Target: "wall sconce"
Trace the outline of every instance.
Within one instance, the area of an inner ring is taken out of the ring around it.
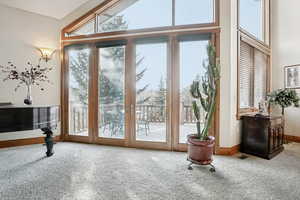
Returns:
[[[51,60],[52,55],[54,54],[55,50],[47,48],[38,48],[41,54],[41,58],[47,62],[50,60]]]

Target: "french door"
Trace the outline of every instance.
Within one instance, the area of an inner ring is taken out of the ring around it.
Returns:
[[[125,38],[121,40],[98,41],[89,45],[78,45],[74,47],[70,46],[65,49],[65,60],[67,67],[67,75],[68,88],[67,92],[68,106],[68,116],[67,139],[73,141],[80,141],[103,144],[134,147],[173,150],[186,150],[186,135],[196,133],[196,120],[193,115],[192,108],[192,100],[189,94],[189,88],[193,80],[200,79],[204,75],[205,71],[202,66],[207,60],[206,47],[212,38],[211,34],[199,34],[185,35],[175,34],[165,36],[142,38]]]
[[[133,136],[132,141],[134,146],[145,148],[171,149],[170,114],[170,61],[170,53],[169,55],[170,44],[167,37],[159,37],[157,38],[146,38],[133,40],[133,56],[134,60],[133,67],[133,78],[132,103],[133,107],[132,118],[132,130]]]
[[[92,83],[90,78],[91,74],[91,66],[93,65],[92,58],[92,54],[91,50],[88,46],[84,45],[78,45],[74,46],[66,47],[64,56],[66,65],[65,72],[65,79],[67,83],[68,87],[65,87],[64,93],[64,97],[65,101],[63,107],[65,111],[69,115],[63,116],[63,120],[68,121],[66,128],[67,135],[67,139],[75,141],[92,142],[92,131],[91,118],[92,118],[90,110],[92,109],[91,104],[91,100],[90,96]]]

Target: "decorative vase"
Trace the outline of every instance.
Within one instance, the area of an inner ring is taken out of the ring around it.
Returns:
[[[24,100],[24,104],[28,105],[32,105],[32,101],[31,90],[31,84],[26,84],[27,88],[27,95],[25,99]]]

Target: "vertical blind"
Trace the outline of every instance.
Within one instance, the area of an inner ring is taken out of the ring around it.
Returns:
[[[267,76],[268,60],[268,56],[245,42],[241,41],[240,49],[239,82],[239,100],[241,109],[250,108],[257,108],[260,101],[266,98],[267,86]]]

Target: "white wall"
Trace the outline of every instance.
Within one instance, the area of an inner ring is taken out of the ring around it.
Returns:
[[[105,1],[103,0],[90,0],[75,10],[71,13],[69,14],[61,20],[61,28],[63,28],[73,22],[73,21],[87,13],[88,11],[94,8],[99,5],[101,5],[99,4]]]
[[[220,42],[221,50],[220,54],[221,68],[220,105],[220,147],[231,147],[236,145],[240,143],[240,127],[239,122],[236,118],[237,106],[237,0],[227,0],[225,1],[220,1],[220,17],[221,35]]]
[[[272,0],[272,42],[272,69],[273,67],[272,74],[273,78],[272,79],[273,89],[284,88],[284,66],[292,65],[296,64],[300,64],[300,28],[299,24],[300,14],[299,7],[300,9],[300,1],[296,0]],[[300,125],[299,121],[300,117],[300,109],[294,108],[288,108],[286,111],[286,134],[289,135],[300,136]],[[300,93],[300,90],[297,91]]]
[[[8,61],[12,61],[21,71],[25,67],[27,62],[37,63],[40,56],[39,52],[34,48],[39,47],[44,47],[48,48],[59,49],[60,45],[60,21],[50,18],[16,9],[0,6],[0,65],[6,65]],[[34,104],[43,105],[60,105],[60,69],[59,52],[57,52],[49,63],[49,65],[54,66],[54,70],[48,75],[53,84],[51,85],[46,84],[44,93],[37,88],[34,88],[32,93]],[[26,92],[25,87],[20,88],[17,92],[13,92],[17,82],[12,81],[2,82],[3,74],[1,71],[0,76],[0,102],[11,102],[17,105],[22,105]],[[0,140],[16,139],[41,136],[40,131],[25,131],[27,132],[9,133],[0,133]]]

